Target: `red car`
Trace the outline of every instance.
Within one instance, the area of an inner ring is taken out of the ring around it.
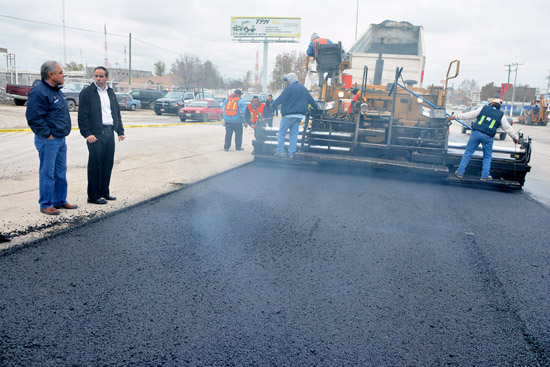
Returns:
[[[183,122],[187,120],[193,120],[206,122],[210,120],[215,121],[220,121],[223,117],[223,112],[221,109],[220,104],[216,100],[210,99],[199,99],[190,101],[185,107],[181,108],[178,112],[181,121]]]

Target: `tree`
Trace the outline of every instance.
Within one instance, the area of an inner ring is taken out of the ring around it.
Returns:
[[[65,69],[68,71],[82,71],[84,70],[84,66],[82,64],[78,64],[74,61],[72,61],[65,65]]]
[[[251,70],[248,70],[243,77],[242,84],[243,89],[247,90],[252,86],[254,86],[254,84],[252,76],[253,74]]]
[[[164,62],[161,61],[157,61],[157,62],[153,64],[154,70],[154,75],[159,76],[163,76],[165,73],[166,66]]]
[[[458,88],[458,92],[463,99],[464,100],[464,104],[468,104],[467,105],[471,104],[474,99],[474,95],[479,93],[479,86],[478,86],[476,81],[472,79],[464,79]]]
[[[273,81],[271,85],[274,90],[278,90],[283,89],[284,85],[282,80],[285,75],[291,72],[295,73],[297,76],[299,81],[303,84],[307,73],[305,67],[306,53],[295,51],[283,53],[278,55],[277,54],[275,66],[272,73],[272,77]]]
[[[193,55],[183,55],[172,64],[171,69],[172,74],[175,74],[178,79],[180,83],[188,85],[200,84],[200,80],[203,70],[203,65],[201,61],[197,56]]]
[[[221,84],[221,80],[220,75],[216,66],[210,61],[208,60],[203,63],[200,78],[200,83],[203,87],[210,88],[218,88]]]

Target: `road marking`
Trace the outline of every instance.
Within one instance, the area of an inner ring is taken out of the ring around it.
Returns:
[[[222,122],[223,121],[213,121],[209,122],[189,122],[185,123],[183,122],[179,123],[165,124],[157,124],[135,125],[128,125],[124,126],[125,129],[130,128],[156,127],[163,127],[180,126],[189,125],[206,124],[210,124]],[[0,129],[0,133],[24,132],[32,132],[31,128],[25,128],[21,129]],[[79,130],[79,127],[72,127],[71,130]]]

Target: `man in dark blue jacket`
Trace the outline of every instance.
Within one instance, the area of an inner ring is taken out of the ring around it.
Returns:
[[[77,209],[76,205],[69,204],[66,199],[68,186],[66,178],[67,164],[67,147],[65,138],[71,131],[71,122],[67,102],[61,90],[64,80],[64,74],[61,65],[55,61],[45,61],[41,67],[41,82],[31,89],[28,98],[26,113],[27,123],[35,135],[34,143],[39,155],[40,164],[39,173],[39,197],[40,211],[45,214],[58,216],[60,208],[69,209]]]
[[[297,139],[301,120],[303,119],[308,110],[309,105],[318,110],[318,105],[305,87],[299,83],[298,78],[295,73],[289,73],[283,79],[287,84],[287,86],[279,97],[273,101],[272,105],[273,109],[282,104],[281,111],[282,116],[278,133],[278,141],[277,150],[274,156],[281,157],[285,157],[284,146],[287,131],[290,130],[290,143],[288,151],[288,157],[292,160],[297,150]]]

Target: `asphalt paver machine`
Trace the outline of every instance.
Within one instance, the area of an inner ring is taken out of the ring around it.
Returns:
[[[519,189],[524,185],[526,175],[530,170],[531,140],[521,138],[521,143],[514,148],[494,148],[491,170],[492,181],[479,181],[483,155],[479,152],[473,156],[463,179],[458,179],[454,174],[467,144],[449,142],[449,128],[448,115],[444,107],[448,80],[457,77],[460,63],[457,59],[449,65],[445,86],[432,86],[426,89],[407,86],[401,77],[402,68],[396,68],[394,82],[386,86],[368,84],[368,67],[364,67],[361,86],[346,89],[341,77],[343,70],[351,68],[351,56],[341,51],[340,44],[321,46],[316,62],[319,79],[318,101],[320,109],[311,109],[306,116],[298,138],[298,151],[292,161],[274,157],[274,151],[277,145],[277,128],[260,127],[253,142],[256,160],[294,164],[326,164],[371,167],[411,171],[438,176],[443,180],[471,184]],[[459,121],[467,128],[471,127]]]

